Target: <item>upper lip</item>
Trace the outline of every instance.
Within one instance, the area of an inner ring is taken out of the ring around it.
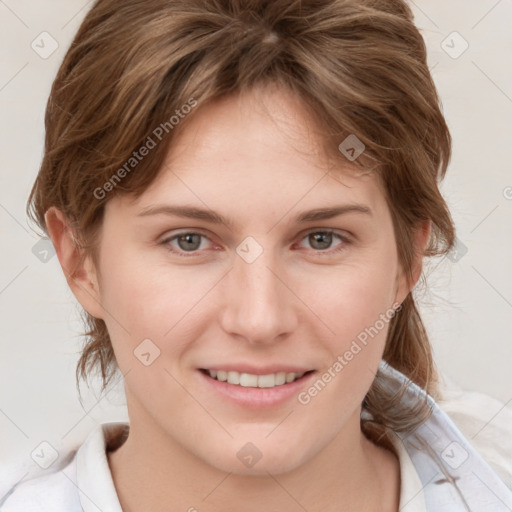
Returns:
[[[246,364],[217,364],[206,367],[202,367],[201,369],[208,370],[212,370],[235,371],[239,373],[246,373],[256,375],[261,375],[274,374],[280,372],[301,374],[314,370],[309,367],[292,366],[284,364],[275,364],[262,367],[257,367]]]

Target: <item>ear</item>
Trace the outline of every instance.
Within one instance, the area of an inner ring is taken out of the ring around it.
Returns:
[[[397,280],[397,289],[395,299],[396,303],[402,303],[410,292],[414,287],[420,278],[423,264],[423,255],[431,233],[431,220],[421,222],[415,230],[414,239],[414,253],[411,265],[411,276],[406,276],[401,264]]]
[[[48,232],[53,244],[61,266],[69,286],[75,296],[85,310],[94,317],[103,319],[104,313],[100,300],[100,292],[98,283],[97,272],[90,256],[84,256],[83,250],[78,245],[75,232],[62,212],[55,207],[51,207],[45,214],[45,220]]]

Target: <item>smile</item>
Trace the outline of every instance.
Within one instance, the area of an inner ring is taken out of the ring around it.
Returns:
[[[258,375],[247,373],[242,373],[235,371],[213,370],[202,370],[203,372],[208,374],[213,379],[237,386],[257,388],[271,388],[285,385],[293,382],[301,378],[310,371],[301,373],[287,372],[280,372],[262,375]]]

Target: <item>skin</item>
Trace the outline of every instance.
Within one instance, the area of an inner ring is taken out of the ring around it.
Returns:
[[[360,430],[360,405],[374,378],[385,344],[388,324],[305,406],[294,398],[279,406],[257,411],[235,405],[206,386],[196,369],[240,361],[262,366],[274,362],[303,366],[324,373],[350,346],[353,339],[409,293],[421,273],[421,253],[429,237],[428,223],[418,228],[416,238],[417,255],[411,281],[407,282],[399,264],[392,221],[381,184],[376,175],[352,171],[347,160],[329,158],[322,149],[311,117],[297,99],[288,92],[273,88],[228,97],[201,107],[175,141],[157,178],[136,202],[129,196],[114,196],[107,204],[101,233],[98,269],[88,258],[71,273],[80,259],[65,218],[55,207],[46,212],[47,225],[68,282],[78,300],[90,314],[106,322],[119,367],[125,376],[125,388],[131,428],[127,442],[107,456],[121,504],[125,511],[201,510],[390,511],[398,511],[400,474],[397,456],[367,440]],[[232,220],[233,226],[166,215],[137,216],[146,207],[164,205],[187,205],[210,209]],[[303,210],[358,203],[371,209],[371,215],[351,211],[330,219],[298,224],[293,220]],[[147,337],[159,348],[161,354],[147,367],[134,356],[134,350]],[[235,250],[247,236],[252,236],[264,252],[249,264]],[[262,458],[249,469],[235,455],[249,441],[261,451]],[[168,240],[182,231],[205,234],[195,245]],[[322,245],[308,234],[332,229],[349,241],[334,236]]]

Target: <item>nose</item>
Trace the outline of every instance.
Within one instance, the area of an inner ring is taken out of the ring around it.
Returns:
[[[235,254],[233,267],[222,283],[221,322],[223,329],[232,336],[236,336],[252,344],[270,344],[283,339],[296,329],[298,321],[297,307],[301,303],[289,287],[286,271],[276,258],[266,249],[255,261],[249,262]]]

